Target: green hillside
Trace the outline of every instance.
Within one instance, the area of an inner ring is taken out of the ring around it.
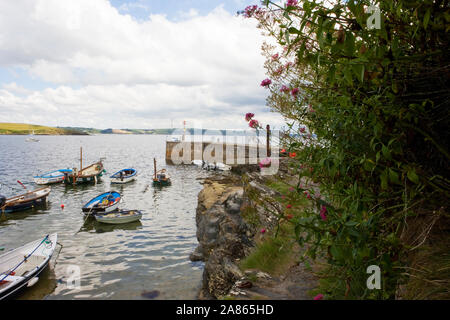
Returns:
[[[30,134],[34,131],[34,135],[81,135],[86,133],[77,130],[71,129],[67,129],[50,127],[44,126],[27,124],[15,123],[0,123],[0,134],[11,135],[15,134],[20,135],[26,135]]]

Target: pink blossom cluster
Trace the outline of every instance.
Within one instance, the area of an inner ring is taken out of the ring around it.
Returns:
[[[298,1],[296,0],[288,0],[286,4],[288,8],[289,7],[296,7],[298,3]]]
[[[267,78],[268,79],[264,79],[261,83],[261,86],[266,87],[268,87],[272,82],[271,80]]]
[[[256,129],[260,127],[259,122],[256,120],[252,119],[251,121],[250,119],[249,125],[251,128]]]
[[[243,12],[244,17],[249,18],[253,16],[253,14],[259,10],[257,5],[250,5],[245,8]]]

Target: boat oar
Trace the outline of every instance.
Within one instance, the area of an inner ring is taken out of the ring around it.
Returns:
[[[26,187],[21,181],[17,180],[18,183],[26,190],[28,190]]]

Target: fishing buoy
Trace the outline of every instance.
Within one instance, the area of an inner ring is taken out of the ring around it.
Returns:
[[[65,204],[61,204],[61,209],[64,209],[65,206],[63,205]]]

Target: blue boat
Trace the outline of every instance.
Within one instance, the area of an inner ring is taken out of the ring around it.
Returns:
[[[110,191],[97,196],[92,199],[82,207],[82,211],[86,214],[90,214],[110,212],[118,208],[121,198],[121,194],[115,191]]]
[[[130,182],[135,180],[137,176],[137,172],[136,170],[132,168],[127,168],[129,169],[123,169],[117,172],[110,176],[111,182],[112,183],[117,183],[122,184]]]
[[[65,178],[65,173],[69,173],[68,174],[72,173],[72,169],[60,169],[54,171],[48,172],[38,176],[34,176],[34,182],[39,185],[42,185],[51,184],[63,182]]]

